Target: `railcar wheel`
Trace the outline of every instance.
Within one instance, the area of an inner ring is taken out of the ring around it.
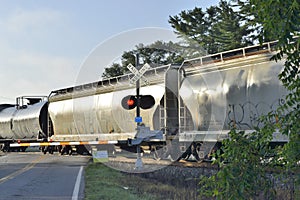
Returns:
[[[203,144],[201,143],[194,143],[192,146],[192,154],[196,160],[197,162],[201,162],[203,161],[205,157],[205,153],[202,148],[201,148]]]
[[[11,150],[9,146],[10,145],[7,145],[5,144],[2,150],[4,152],[10,152]]]
[[[153,154],[153,158],[158,161],[162,159],[171,159],[169,160],[174,161],[172,155],[171,157],[170,148],[166,145],[162,146],[154,146],[152,149]]]
[[[157,146],[153,146],[152,148],[152,152],[154,160],[157,160],[158,161],[162,159],[163,155],[163,148],[158,148]]]
[[[0,151],[6,152],[7,149],[5,144],[0,144]]]
[[[61,153],[60,151],[61,155],[64,155],[65,152],[67,155],[71,155],[72,153],[72,151],[71,146],[67,145],[63,146],[62,145]]]
[[[89,154],[89,153],[85,146],[83,145],[77,145],[76,148],[76,153],[80,155],[84,155]]]
[[[153,146],[152,149],[153,158],[156,160],[167,159],[171,161],[172,162],[177,161],[181,159],[181,154],[177,144],[167,144],[169,145],[159,146]]]
[[[189,160],[192,155],[192,158],[198,162],[202,162],[204,159],[208,159],[212,150],[210,150],[211,145],[205,144],[204,146],[203,142],[193,142],[193,143],[189,145],[187,149],[184,151],[184,148],[182,148],[182,152],[184,152],[181,156],[178,160],[179,161],[180,159]]]
[[[208,143],[210,142],[202,143],[202,142],[194,145],[193,155],[198,162],[201,162],[205,160],[210,161],[212,160],[212,156],[214,152],[215,152],[220,148],[220,144],[218,142],[217,144],[213,143]]]
[[[52,154],[54,153],[54,147],[53,146],[49,146],[48,151],[51,155]]]
[[[24,152],[26,151],[27,147],[20,147],[21,151]]]

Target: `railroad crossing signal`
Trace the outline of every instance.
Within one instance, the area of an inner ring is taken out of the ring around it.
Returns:
[[[129,110],[134,109],[137,105],[137,97],[134,95],[130,95],[126,96],[122,99],[121,104],[124,109]],[[140,107],[143,109],[149,109],[153,107],[155,103],[155,100],[153,96],[149,95],[140,95],[139,97],[140,103]]]
[[[146,84],[150,83],[148,81],[143,75],[147,70],[151,68],[151,66],[147,63],[139,70],[131,64],[130,64],[126,67],[135,75],[130,79],[130,83],[132,84],[137,83],[136,88],[137,94],[135,95],[129,95],[123,98],[121,102],[123,108],[127,110],[129,110],[133,109],[137,106],[137,113],[136,117],[140,117],[140,111],[139,113],[140,108],[145,109],[149,109],[153,107],[155,103],[155,100],[153,96],[149,95],[140,95],[139,89],[140,85],[139,84],[139,80],[142,79]],[[138,66],[138,57],[136,65]]]
[[[139,56],[137,53],[135,57],[136,59],[136,67],[130,64],[126,67],[135,75],[130,79],[130,84],[136,84],[136,94],[135,96],[129,95],[123,98],[122,100],[122,104],[123,108],[128,109],[132,109],[136,107],[136,114],[135,121],[137,124],[137,129],[141,129],[140,123],[142,122],[142,118],[140,115],[140,108],[144,109],[148,109],[152,107],[155,103],[155,99],[150,95],[140,95],[140,78],[145,84],[149,84],[148,80],[142,75],[148,70],[152,67],[150,65],[146,63],[140,70],[139,67]],[[140,170],[144,167],[142,162],[140,148],[140,144],[144,139],[143,137],[141,141],[135,143],[137,152],[137,159],[135,165],[135,169]],[[129,139],[128,142],[131,143],[132,139]],[[137,135],[139,135],[139,132],[137,132]]]
[[[129,64],[127,67],[134,75],[135,76],[131,78],[130,81],[131,84],[135,84],[139,79],[143,79],[142,80],[145,84],[149,84],[148,80],[142,75],[147,71],[147,70],[151,68],[151,66],[150,65],[146,63],[140,70],[136,69],[132,64]]]

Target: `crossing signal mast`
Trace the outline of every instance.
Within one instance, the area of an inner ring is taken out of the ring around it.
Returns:
[[[151,131],[149,127],[141,126],[142,118],[140,115],[140,109],[148,109],[152,108],[155,104],[155,100],[153,96],[149,95],[140,95],[140,78],[144,83],[148,84],[148,80],[142,75],[150,68],[151,68],[149,64],[145,64],[140,70],[139,61],[139,57],[137,53],[136,58],[136,67],[130,64],[126,67],[135,75],[130,81],[131,84],[136,84],[136,95],[129,95],[124,97],[121,102],[122,107],[127,110],[136,109],[136,114],[135,121],[137,124],[137,133],[134,139],[128,139],[128,144],[132,146],[135,145],[137,150],[137,159],[135,165],[135,170],[142,170],[143,166],[140,149],[140,144],[144,141],[146,141],[152,138],[158,139],[162,139],[162,131]]]

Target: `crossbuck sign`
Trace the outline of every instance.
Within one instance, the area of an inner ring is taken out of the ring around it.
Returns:
[[[147,70],[151,68],[151,66],[150,65],[146,63],[140,70],[136,69],[132,64],[130,64],[126,67],[134,74],[134,77],[131,78],[130,81],[131,84],[135,84],[137,80],[138,81],[140,79],[146,84],[150,83],[148,81],[143,75]]]

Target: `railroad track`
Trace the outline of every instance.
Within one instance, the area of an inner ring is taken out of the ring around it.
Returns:
[[[186,169],[191,170],[197,170],[201,169],[211,171],[215,171],[219,170],[217,165],[213,165],[212,162],[208,161],[198,162],[192,160],[190,161],[186,161],[182,160],[178,161],[164,160],[156,160],[150,157],[146,156],[147,157],[142,157],[143,168],[141,169],[137,169],[135,164],[137,159],[131,155],[129,156],[121,155],[117,155],[115,156],[109,157],[109,161],[104,163],[106,165],[117,170],[133,173],[147,172],[151,172],[163,169],[164,168],[176,168],[176,170],[183,171]]]
[[[168,166],[186,167],[193,168],[208,168],[217,169],[217,165],[212,165],[212,162],[208,160],[204,160],[203,162],[198,162],[195,160],[189,160],[187,161],[183,160],[177,161],[173,161],[170,159],[166,159],[156,160],[153,158],[148,154],[144,154],[142,158],[142,161],[144,165],[155,166],[163,166],[161,167]],[[135,164],[136,160],[137,159],[135,154],[133,153],[117,153],[116,155],[110,156],[109,157],[109,163],[131,164]],[[70,156],[91,156],[89,155],[82,155],[74,153]],[[25,154],[29,152],[9,152],[12,153]],[[56,151],[55,156],[67,156],[65,155],[59,155],[61,154],[57,152]],[[6,153],[0,151],[0,156],[2,156],[6,155]],[[42,156],[42,152],[36,151],[34,152],[37,153],[41,153]]]

